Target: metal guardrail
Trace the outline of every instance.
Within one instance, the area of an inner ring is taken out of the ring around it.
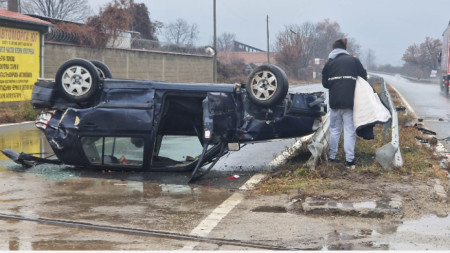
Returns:
[[[439,76],[438,76],[434,78],[420,78],[403,75],[394,73],[377,71],[370,71],[371,75],[381,74],[395,76],[393,75],[398,75],[401,77],[410,81],[417,82],[428,83],[432,83],[439,84],[440,80],[441,80]]]
[[[385,124],[385,132],[389,124],[391,125],[392,133],[392,138],[391,142],[378,149],[376,153],[376,159],[383,167],[393,169],[393,167],[400,167],[403,165],[403,161],[400,149],[399,132],[398,118],[396,109],[389,93],[386,86],[385,80],[382,78],[381,86],[382,90],[380,95],[380,99],[388,105],[391,113],[391,121]]]
[[[323,118],[323,122],[315,132],[315,133],[302,137],[294,143],[291,147],[287,149],[274,159],[269,165],[271,167],[276,167],[286,163],[289,160],[298,155],[303,144],[304,143],[308,143],[307,148],[311,152],[311,156],[307,162],[307,166],[312,170],[314,170],[317,164],[319,159],[323,153],[326,146],[326,144],[322,143],[326,140],[329,133],[329,128],[330,124],[329,117],[329,112]]]

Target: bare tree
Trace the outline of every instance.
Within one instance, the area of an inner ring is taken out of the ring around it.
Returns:
[[[317,23],[316,28],[317,35],[316,44],[315,57],[319,58],[326,59],[328,55],[332,49],[332,43],[338,39],[349,37],[348,35],[342,32],[340,26],[337,22],[332,22],[328,19],[326,19]],[[347,51],[353,55],[358,56],[361,54],[361,47],[354,38],[348,38],[347,47]]]
[[[236,39],[236,37],[234,33],[222,33],[217,39],[217,51],[220,52],[227,52],[232,51],[234,46],[234,42]]]
[[[133,3],[133,0],[115,0],[111,3],[108,3],[105,7],[101,9],[98,15],[93,16],[88,19],[87,26],[92,27],[97,34],[98,37],[103,38],[100,45],[107,43],[110,43],[111,47],[118,47],[118,39],[122,33],[128,30],[132,21],[132,18],[130,12],[130,7]]]
[[[313,60],[316,56],[316,52],[318,41],[317,25],[313,23],[307,22],[300,25],[290,25],[286,26],[286,30],[284,32],[280,33],[275,44],[276,49],[279,53],[276,56],[277,61],[279,62],[293,74],[297,77],[301,77],[298,74],[298,70],[308,68]]]
[[[362,62],[365,66],[366,68],[371,70],[375,70],[376,67],[375,62],[376,57],[375,56],[375,52],[371,49],[367,49],[360,57]]]
[[[311,72],[313,58],[327,59],[329,54],[332,49],[332,43],[336,40],[341,38],[348,37],[344,33],[340,31],[340,27],[338,23],[333,23],[328,20],[325,20],[316,24],[314,23],[307,22],[300,25],[290,25],[286,26],[285,30],[278,34],[275,44],[275,49],[277,53],[275,57],[278,63],[284,67],[289,72],[298,78],[304,78],[310,76]],[[349,38],[347,45],[347,50],[352,54],[356,55],[360,54],[361,48],[355,39]]]
[[[409,46],[403,55],[402,59],[405,63],[403,67],[405,73],[413,76],[420,77],[428,77],[432,69],[433,70],[437,70],[438,66],[438,53],[440,52],[442,45],[441,41],[438,39],[434,39],[426,37],[425,41],[419,45],[415,44]]]
[[[437,70],[438,66],[439,66],[438,61],[438,55],[441,50],[442,46],[442,42],[438,39],[433,39],[429,37],[426,37],[425,42],[423,42],[420,46],[421,50],[423,53],[424,60],[424,64],[430,68],[430,69]]]
[[[152,22],[150,19],[150,14],[147,7],[144,3],[137,3],[131,2],[129,11],[132,18],[132,21],[130,25],[130,30],[139,32],[142,38],[150,40],[158,40],[156,35],[157,31],[160,27],[159,28],[160,23],[156,21]]]
[[[198,30],[198,26],[195,24],[190,25],[183,19],[178,19],[173,23],[169,23],[165,28],[165,33],[164,35],[167,41],[178,45],[179,44],[183,44],[194,45],[195,41],[197,40],[199,31]]]
[[[161,23],[157,21],[150,22],[149,12],[145,4],[137,4],[132,0],[113,0],[106,4],[100,9],[99,14],[95,15],[89,17],[85,25],[68,22],[55,22],[54,30],[63,32],[71,35],[72,41],[69,43],[77,43],[84,46],[98,48],[128,46],[130,42],[119,37],[128,36],[128,31],[134,31],[139,32],[141,37],[150,40],[157,40],[156,33],[159,28]]]
[[[355,56],[360,57],[362,53],[361,51],[361,47],[354,38],[348,38],[347,47],[347,51],[351,54]]]
[[[275,56],[276,61],[291,75],[297,76],[297,72],[302,61],[303,49],[302,41],[300,35],[297,33],[299,28],[295,25],[286,26],[286,29],[278,34],[275,44],[276,55]]]
[[[298,31],[297,34],[298,34],[301,41],[302,49],[303,53],[302,55],[300,67],[304,68],[308,67],[310,63],[313,59],[315,56],[316,47],[318,35],[317,37],[317,27],[314,23],[306,22],[300,26]]]
[[[332,48],[332,44],[335,40],[346,37],[344,33],[342,33],[340,29],[340,25],[336,22],[332,22],[328,19],[317,23],[317,35],[316,52],[315,57],[325,59],[327,59],[330,52]]]
[[[92,11],[88,3],[88,0],[21,0],[21,7],[22,13],[29,14],[33,14],[52,18],[57,19],[78,22],[83,22],[91,15]]]

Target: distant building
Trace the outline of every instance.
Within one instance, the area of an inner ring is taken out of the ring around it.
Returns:
[[[262,50],[240,42],[234,40],[233,45],[233,51],[222,52],[218,52],[217,56],[219,61],[225,64],[230,64],[236,61],[242,61],[246,64],[253,64],[258,66],[263,64],[267,64],[267,52]],[[269,53],[270,63],[276,63],[275,58],[275,53]]]
[[[265,52],[218,52],[217,56],[219,61],[225,64],[230,64],[235,61],[242,61],[246,64],[254,64],[258,66],[263,64],[267,64],[267,53]],[[275,63],[275,53],[270,53],[269,55],[270,59],[270,63]]]

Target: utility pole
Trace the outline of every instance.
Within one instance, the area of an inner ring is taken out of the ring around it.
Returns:
[[[217,81],[217,50],[216,31],[216,0],[214,0],[213,3],[213,20],[214,18],[213,25],[214,25],[213,40],[214,55],[213,58],[213,80],[215,84]]]
[[[269,65],[270,63],[270,56],[269,43],[270,45],[269,40],[269,17],[267,14],[267,61]]]

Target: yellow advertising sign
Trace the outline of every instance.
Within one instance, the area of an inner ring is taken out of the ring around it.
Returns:
[[[0,102],[7,102],[31,100],[33,86],[40,74],[40,33],[36,31],[18,29],[0,26]]]

